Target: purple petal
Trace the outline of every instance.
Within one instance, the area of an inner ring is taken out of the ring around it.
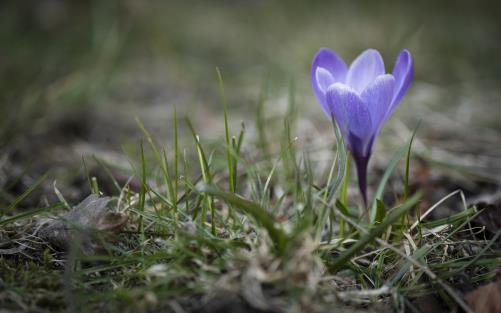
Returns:
[[[332,75],[329,71],[322,67],[317,67],[316,71],[315,76],[317,83],[317,85],[321,92],[325,94],[327,91],[328,87],[334,83],[335,83],[334,77]]]
[[[402,99],[410,84],[412,80],[414,71],[412,57],[409,51],[405,50],[402,50],[397,58],[393,71],[393,75],[395,78],[395,84],[394,93],[392,101],[391,108],[387,117],[388,118],[391,116]]]
[[[369,146],[373,132],[370,114],[367,106],[356,92],[346,85],[339,83],[335,83],[328,88],[326,97],[329,109],[333,114],[343,133],[345,139],[352,152],[357,151],[364,153],[368,152]],[[350,140],[355,137],[358,140]]]
[[[361,93],[376,77],[384,74],[385,72],[384,63],[382,58],[378,51],[373,49],[369,49],[365,51],[354,60],[349,69],[347,76],[347,84],[358,92]]]
[[[346,78],[347,66],[345,63],[336,53],[329,49],[325,48],[321,48],[316,54],[313,59],[311,70],[311,79],[313,91],[325,112],[330,118],[330,112],[329,112],[325,94],[329,85],[336,82],[344,82]]]
[[[350,88],[346,85],[341,83],[335,83],[329,87],[326,94],[326,98],[328,106],[328,110],[333,114],[336,121],[343,133],[343,135],[348,132],[347,125],[348,127],[348,115],[347,111],[351,103],[361,101],[356,93]]]
[[[385,74],[377,77],[362,93],[361,96],[362,100],[366,103],[370,114],[374,134],[377,134],[381,128],[387,114],[390,109],[393,97],[394,91],[395,80],[393,76],[389,74]]]

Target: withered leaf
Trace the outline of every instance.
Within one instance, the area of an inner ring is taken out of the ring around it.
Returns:
[[[501,313],[501,277],[498,277],[497,281],[491,283],[480,287],[473,291],[465,295],[465,299],[467,303],[475,313]]]
[[[68,250],[73,245],[80,244],[84,254],[89,255],[94,254],[100,248],[94,236],[99,232],[118,232],[126,225],[128,218],[126,214],[112,211],[107,206],[111,198],[106,197],[100,197],[94,194],[91,194],[71,210],[57,219],[51,220],[41,225],[38,235],[55,247],[64,250]]]

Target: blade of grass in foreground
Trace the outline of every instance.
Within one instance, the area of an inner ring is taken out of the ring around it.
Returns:
[[[410,165],[410,161],[412,150],[412,145],[414,137],[419,127],[420,127],[421,121],[419,121],[413,133],[412,133],[408,147],[406,162],[406,167],[404,185],[404,190],[403,201],[406,201],[409,194],[409,185]]]
[[[210,184],[212,181],[212,176],[210,172],[209,165],[205,152],[200,142],[199,136],[197,135],[193,126],[190,120],[186,117],[186,121],[191,132],[195,142],[201,168],[203,179],[206,184]],[[211,219],[211,226],[212,234],[214,235],[216,234],[215,221],[215,213],[212,196],[208,195],[205,195],[206,200],[210,211]],[[204,225],[206,216],[205,207],[202,207],[201,225]]]
[[[229,190],[234,193],[235,191],[235,185],[233,172],[233,168],[232,161],[233,163],[232,154],[232,145],[230,145],[230,137],[228,121],[228,112],[227,103],[225,95],[224,84],[221,72],[216,66],[216,71],[218,76],[218,80],[221,98],[223,102],[223,111],[224,119],[225,135],[227,166],[229,174]]]
[[[339,127],[335,121],[334,117],[332,117],[333,128],[336,138],[337,145],[337,149],[339,154],[339,158],[338,172],[336,178],[330,187],[329,192],[327,203],[329,205],[334,197],[339,187],[343,180],[346,168],[347,162],[347,154],[344,143],[343,137]]]
[[[39,187],[39,186],[47,177],[49,173],[50,172],[47,172],[41,176],[20,196],[6,209],[8,210],[3,211],[3,213],[8,212],[10,212],[15,209],[17,205],[21,202],[32,193],[35,189]],[[0,213],[2,213],[2,210],[0,210]]]
[[[379,224],[370,230],[368,234],[362,237],[354,244],[350,248],[345,251],[330,265],[330,269],[332,272],[336,272],[340,270],[353,256],[364,248],[368,244],[373,240],[381,235],[387,228],[389,226],[398,220],[402,214],[404,214],[414,206],[420,200],[421,194],[417,193],[418,194],[413,195],[409,200],[389,213],[383,221]]]
[[[143,133],[151,148],[157,161],[160,166],[162,170],[165,186],[166,184],[170,201],[174,206],[176,202],[174,188],[173,186],[167,158],[164,148],[161,153],[159,149],[158,149],[153,140],[153,139],[142,122],[136,117],[136,122]],[[174,212],[177,213],[177,209],[174,209]]]
[[[143,213],[144,215],[146,201],[147,185],[146,163],[145,160],[144,148],[143,141],[140,142],[141,172],[141,188],[140,193],[139,210],[142,214],[139,216],[138,225],[138,229],[140,236],[141,242],[145,242],[144,226]],[[141,255],[144,255],[144,247],[145,246],[141,245]]]
[[[284,253],[287,241],[287,237],[284,231],[276,226],[274,218],[263,208],[256,204],[234,194],[222,191],[211,185],[203,185],[199,190],[199,191],[221,199],[241,209],[246,213],[250,215],[260,224],[265,228],[276,247],[277,251],[280,255]]]
[[[8,224],[22,219],[26,219],[42,213],[49,212],[49,211],[57,209],[62,208],[65,206],[63,203],[56,203],[56,204],[46,207],[29,211],[18,214],[0,221],[0,227],[2,227]]]
[[[245,133],[245,126],[242,122],[240,132],[237,139],[234,137],[232,137],[232,145],[234,153],[232,157],[233,157],[232,166],[233,164],[233,173],[234,177],[233,181],[235,185],[235,190],[236,188],[237,182],[237,178],[238,164],[240,157],[240,153],[241,147]]]
[[[336,139],[337,147],[336,156],[336,160],[338,160],[338,168],[336,178],[330,183],[330,176],[329,179],[329,184],[327,187],[327,192],[324,196],[325,203],[322,206],[319,221],[316,226],[316,231],[317,239],[320,235],[321,231],[325,224],[328,216],[328,208],[338,189],[343,180],[346,171],[347,161],[347,155],[340,129],[336,122],[334,118],[332,118],[332,123]],[[340,229],[341,233],[344,233],[344,227],[345,229],[344,220],[340,224]]]
[[[97,156],[93,155],[92,157],[97,164],[101,167],[110,179],[113,185],[119,193],[120,193],[122,189],[118,183],[115,177],[109,167],[105,162],[105,161],[98,158]]]
[[[416,127],[413,132],[410,139],[409,139],[407,144],[402,146],[394,155],[390,161],[380,181],[372,202],[370,213],[370,221],[372,224],[376,220],[377,210],[377,199],[381,199],[383,193],[387,183],[391,175],[399,162],[403,157],[411,148],[412,142],[418,128]]]
[[[174,211],[177,219],[177,205],[178,201],[179,183],[179,145],[178,143],[179,139],[178,130],[177,117],[177,113],[176,106],[173,106],[173,137],[174,149],[173,153],[174,181],[174,190],[173,197],[172,202],[173,200]]]

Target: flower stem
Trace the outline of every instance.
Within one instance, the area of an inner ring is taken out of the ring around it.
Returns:
[[[365,208],[367,208],[367,169],[369,161],[370,156],[366,156],[364,157],[354,157],[355,161],[357,170],[359,189],[362,196]]]

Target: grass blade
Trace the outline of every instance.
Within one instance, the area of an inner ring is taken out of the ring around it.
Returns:
[[[174,166],[174,189],[172,202],[174,207],[174,211],[177,219],[177,207],[179,187],[179,147],[178,142],[179,138],[178,133],[177,114],[176,105],[173,108],[173,133],[174,151],[173,155],[174,161],[173,168]]]
[[[403,145],[394,155],[390,161],[380,181],[372,202],[372,206],[370,212],[370,222],[374,223],[377,213],[377,199],[381,199],[383,193],[387,183],[391,175],[396,167],[407,151],[411,149],[412,142],[415,135],[417,131],[417,127],[416,127],[406,145]]]
[[[186,120],[195,141],[198,156],[202,173],[203,179],[206,184],[210,184],[212,181],[212,176],[210,172],[209,165],[207,160],[206,155],[200,142],[199,136],[196,133],[193,126],[192,127],[191,121],[187,118]],[[211,230],[213,235],[216,235],[215,218],[215,211],[213,203],[213,200],[211,196],[204,196],[206,199],[207,205],[209,208],[211,219]],[[200,221],[202,226],[205,224],[206,215],[205,206],[202,206],[202,213]]]
[[[200,192],[208,194],[221,199],[241,209],[246,213],[253,217],[256,221],[264,227],[275,245],[278,253],[282,255],[285,250],[287,241],[287,237],[284,231],[276,226],[274,218],[263,208],[258,205],[235,194],[222,191],[211,185],[203,185],[199,190]]]
[[[421,121],[419,121],[411,137],[408,147],[406,162],[406,167],[404,183],[404,190],[403,201],[406,201],[409,193],[409,184],[410,166],[410,162],[411,154],[412,150],[411,150],[414,137],[415,134],[421,123]]]
[[[20,203],[32,193],[35,189],[39,187],[39,186],[47,177],[49,173],[50,172],[46,172],[45,174],[36,179],[36,181],[12,203],[4,212],[9,212],[14,210],[17,206]]]
[[[418,193],[413,196],[406,202],[389,213],[383,221],[379,224],[371,229],[368,234],[362,237],[354,244],[350,248],[345,251],[330,265],[330,269],[332,272],[336,272],[340,270],[352,257],[360,251],[368,244],[376,238],[380,236],[388,227],[399,219],[402,214],[404,214],[412,208],[420,199],[421,195],[422,194]]]
[[[141,188],[140,193],[139,210],[142,214],[139,216],[138,227],[139,233],[141,237],[141,241],[144,242],[144,223],[143,216],[145,208],[146,197],[147,189],[147,182],[146,165],[145,158],[143,141],[141,141],[140,144],[141,169]]]
[[[56,204],[46,207],[29,211],[18,214],[0,221],[0,227],[2,227],[6,225],[14,222],[18,220],[29,218],[36,215],[54,210],[65,207],[66,206],[62,203],[56,203]]]
[[[328,207],[331,203],[339,187],[343,180],[345,174],[347,162],[347,155],[340,129],[336,122],[334,118],[332,118],[332,122],[334,133],[335,133],[337,149],[336,154],[336,160],[338,160],[338,168],[337,172],[336,177],[328,187],[328,194],[327,198],[322,206],[319,221],[317,225],[316,233],[317,237],[320,236],[321,231],[325,224],[328,216]],[[344,232],[344,221],[341,225]]]
[[[232,164],[233,163],[232,154],[232,146],[230,142],[230,137],[228,121],[228,116],[227,112],[228,110],[227,103],[225,95],[224,84],[221,72],[216,66],[216,70],[218,78],[220,93],[221,98],[223,102],[223,109],[224,119],[226,151],[227,166],[229,174],[229,190],[234,193],[235,189],[234,173],[233,172],[234,168]]]

